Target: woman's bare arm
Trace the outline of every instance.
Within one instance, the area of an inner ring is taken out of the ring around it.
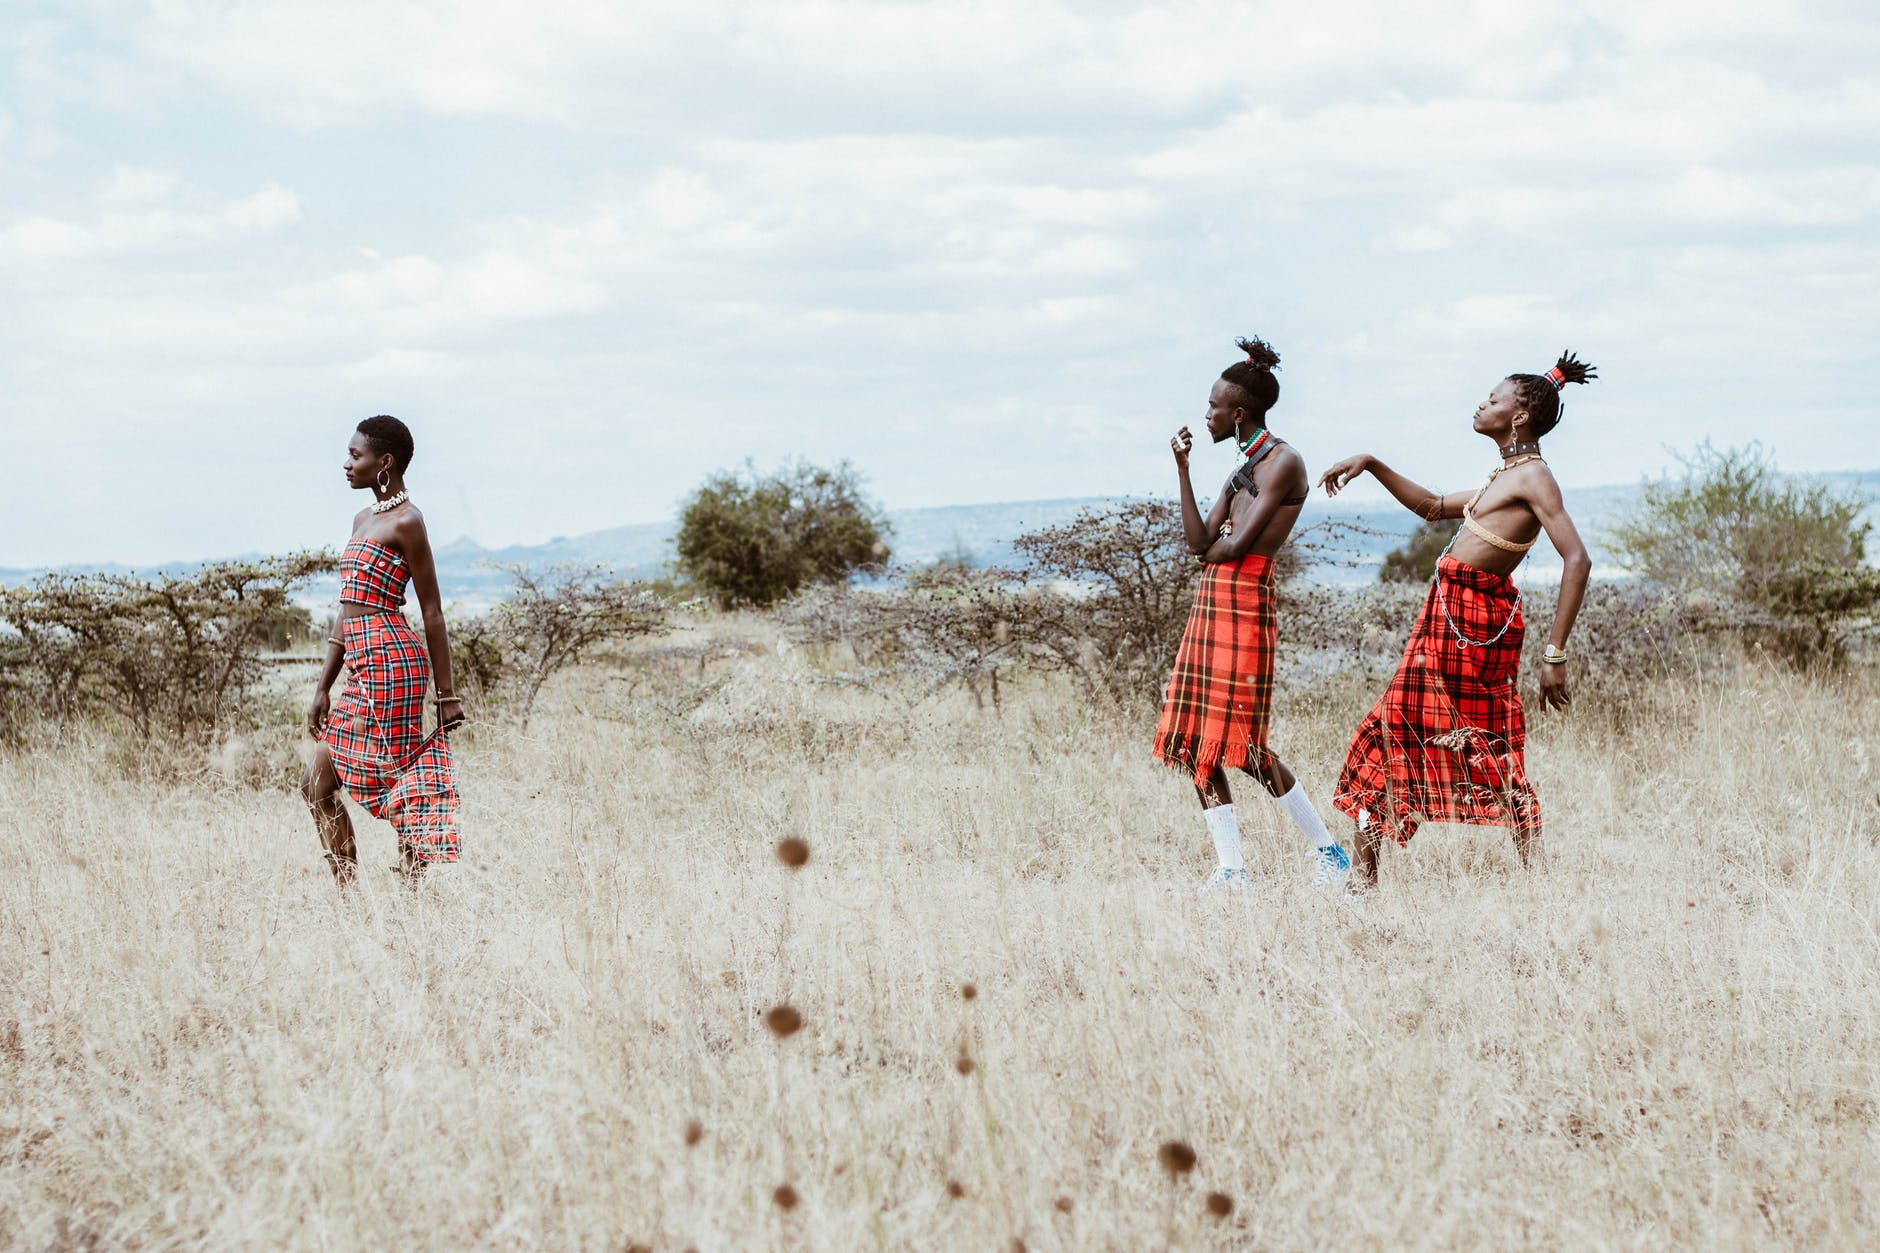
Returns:
[[[398,533],[405,556],[412,573],[412,584],[424,624],[426,644],[434,686],[440,701],[440,724],[461,721],[461,707],[454,693],[447,628],[442,609],[433,556],[422,517],[414,516],[400,523]],[[446,713],[445,707],[455,704],[455,708]]]
[[[1459,517],[1471,494],[1465,491],[1442,495],[1409,480],[1369,454],[1359,454],[1336,463],[1319,479],[1328,496],[1333,496],[1367,471],[1403,506],[1427,520]]]

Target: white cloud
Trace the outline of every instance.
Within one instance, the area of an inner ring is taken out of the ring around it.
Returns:
[[[248,238],[268,234],[294,223],[300,217],[300,202],[295,192],[269,181],[247,196],[224,200],[187,188],[178,172],[118,166],[92,196],[93,208],[66,217],[32,214],[9,217],[0,212],[0,255],[22,265],[68,264],[76,260],[130,257],[202,249],[227,249]]]
[[[1574,479],[1630,478],[1701,414],[1705,434],[1781,432],[1802,465],[1847,447],[1847,402],[1874,374],[1880,129],[1880,21],[1858,4],[1779,3],[1739,14],[1684,0],[1542,6],[1172,3],[1167,5],[750,3],[677,6],[590,0],[327,0],[90,1],[81,9],[51,4],[0,42],[18,84],[0,111],[0,295],[26,314],[0,330],[11,401],[70,416],[106,477],[172,464],[187,475],[201,423],[237,423],[272,462],[246,488],[267,520],[251,546],[315,540],[326,480],[284,498],[280,484],[346,415],[389,409],[419,421],[427,473],[476,493],[486,540],[505,541],[655,516],[704,471],[733,459],[853,455],[894,503],[1166,488],[1166,429],[1191,418],[1235,331],[1267,332],[1286,353],[1284,414],[1314,457],[1360,443],[1467,459],[1470,441],[1443,424],[1497,377],[1571,341],[1605,366],[1562,435]],[[127,487],[151,555],[218,550],[212,519]],[[110,556],[120,519],[61,524],[70,555]],[[65,506],[30,487],[0,506],[0,533],[25,534],[15,520]],[[1759,364],[1720,385],[1717,359]]]

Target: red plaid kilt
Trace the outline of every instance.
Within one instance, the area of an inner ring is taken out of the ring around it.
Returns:
[[[1518,590],[1510,578],[1481,570],[1444,555],[1399,665],[1386,691],[1357,728],[1332,799],[1335,807],[1358,820],[1362,811],[1400,843],[1408,843],[1422,822],[1539,826],[1541,810],[1524,771],[1525,719],[1515,682],[1525,625],[1516,607]],[[1515,614],[1513,622],[1497,642],[1485,648],[1461,647],[1450,629],[1438,599],[1438,586],[1458,629],[1471,640],[1488,640]]]
[[[424,709],[429,680],[428,661],[414,630],[400,613],[380,613],[342,619],[340,627],[349,681],[332,708],[322,734],[343,787],[374,816],[391,821],[400,841],[422,862],[455,862],[459,857],[458,799],[448,740],[442,733],[424,736]]]
[[[1210,564],[1205,567],[1177,654],[1155,737],[1153,754],[1169,766],[1191,772],[1199,787],[1223,764],[1254,772],[1270,761],[1266,743],[1270,714],[1276,641],[1275,586],[1269,558],[1251,554],[1237,563]]]

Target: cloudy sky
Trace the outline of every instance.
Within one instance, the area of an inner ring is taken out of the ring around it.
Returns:
[[[1632,481],[1699,439],[1764,442],[1795,470],[1880,465],[1871,395],[1880,377],[1880,17],[1869,0],[1717,6],[1708,1],[1420,5],[1393,3],[628,3],[623,0],[5,0],[0,7],[0,397],[10,473],[0,500],[0,565],[174,559],[338,541],[358,500],[339,480],[340,453],[354,421],[383,410],[411,422],[420,448],[410,481],[438,536],[509,544],[667,516],[688,488],[719,466],[851,458],[889,506],[1173,490],[1166,440],[1251,330],[1285,354],[1277,428],[1315,464],[1369,449],[1440,488],[1473,484],[1493,459],[1467,419],[1502,373],[1542,369],[1567,344],[1599,364],[1602,382],[1576,392],[1548,455],[1568,485]]]

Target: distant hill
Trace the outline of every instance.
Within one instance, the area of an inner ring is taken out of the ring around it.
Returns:
[[[676,523],[666,522],[617,527],[532,545],[486,548],[464,537],[435,548],[441,584],[449,600],[474,606],[500,601],[509,586],[508,576],[490,564],[518,564],[537,567],[563,562],[606,565],[626,575],[654,576],[668,569]],[[1012,541],[1029,530],[1068,522],[1085,509],[1110,503],[1113,498],[1093,497],[891,510],[893,562],[915,566],[954,556],[976,566],[1018,564]],[[1369,582],[1386,552],[1399,545],[1414,529],[1415,518],[1388,501],[1348,509],[1315,494],[1302,513],[1301,530],[1329,521],[1355,524],[1365,532],[1341,539],[1340,564],[1317,567],[1309,576],[1330,583]],[[1636,484],[1568,489],[1566,501],[1594,557],[1595,578],[1621,574],[1605,542],[1608,531],[1640,497]],[[1863,490],[1872,502],[1866,519],[1880,524],[1880,470],[1833,473],[1810,477]],[[1545,582],[1558,577],[1559,559],[1544,539],[1523,568],[1522,582]],[[337,597],[337,580],[328,579],[309,587],[305,600],[328,605]],[[42,569],[0,569],[0,584],[20,583],[46,571]],[[185,569],[199,563],[185,562],[164,568]],[[129,573],[129,567],[111,566],[103,569]]]

